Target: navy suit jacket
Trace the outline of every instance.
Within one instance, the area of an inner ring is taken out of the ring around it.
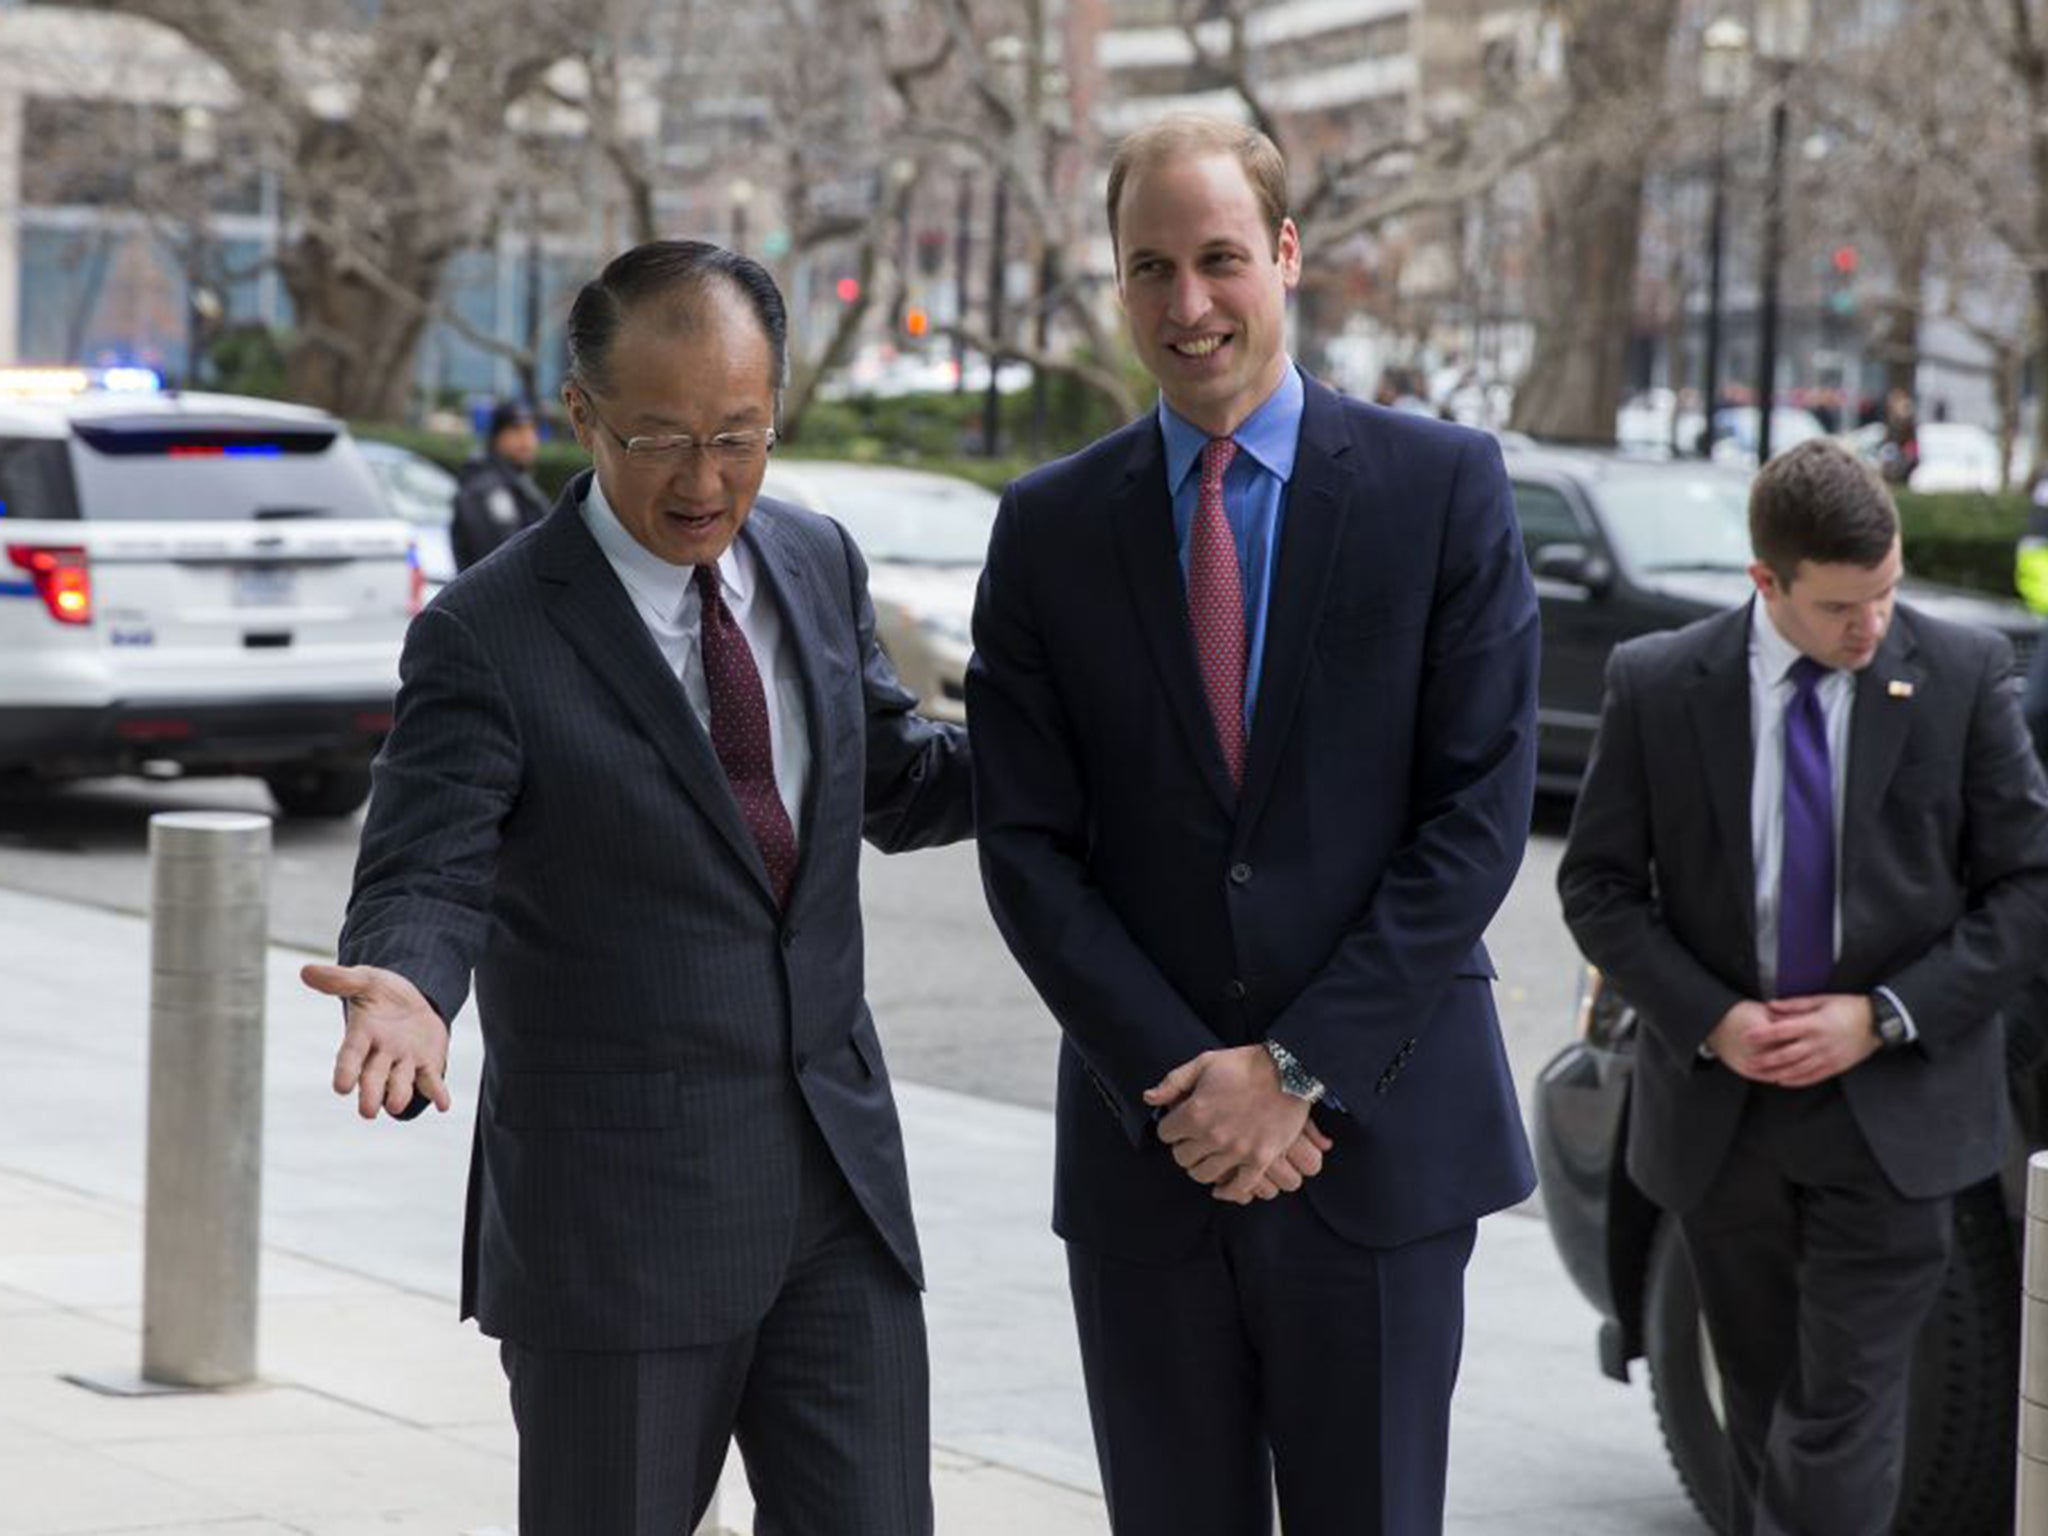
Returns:
[[[1339,1233],[1364,1245],[1396,1246],[1524,1198],[1534,1179],[1492,1000],[1483,930],[1509,889],[1524,848],[1533,791],[1538,618],[1499,452],[1483,434],[1345,400],[1311,379],[1271,595],[1267,648],[1241,795],[1233,793],[1198,679],[1155,416],[1014,483],[1002,504],[978,601],[967,699],[976,746],[977,830],[987,893],[1001,931],[1063,1028],[1055,1226],[1068,1239],[1133,1259],[1191,1253],[1219,1208],[1159,1144],[1141,1092],[1200,1051],[1272,1038],[1291,1049],[1345,1106],[1316,1114],[1337,1145],[1305,1196]]]
[[[535,1347],[605,1350],[678,1348],[733,1337],[763,1316],[783,1275],[796,1226],[803,1144],[821,1132],[867,1215],[910,1277],[920,1277],[899,1129],[879,1044],[864,998],[858,868],[862,836],[889,850],[958,839],[972,824],[964,736],[918,717],[876,644],[863,563],[846,534],[822,516],[762,499],[742,529],[801,666],[812,753],[793,894],[783,912],[704,729],[578,510],[587,475],[573,482],[549,517],[452,583],[414,623],[406,641],[395,725],[378,760],[341,958],[399,971],[452,1020],[475,975],[484,1058],[465,1234],[463,1308],[491,1334]]]

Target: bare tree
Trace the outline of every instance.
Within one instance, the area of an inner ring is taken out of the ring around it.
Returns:
[[[287,383],[295,397],[350,415],[392,418],[404,413],[414,352],[428,322],[446,316],[438,298],[448,262],[479,238],[521,162],[507,117],[517,103],[538,96],[555,59],[546,47],[540,0],[442,0],[434,6],[377,6],[373,17],[344,0],[273,0],[256,19],[236,0],[80,0],[73,8],[135,16],[167,28],[219,66],[239,98],[238,112],[278,175],[288,220],[277,263],[297,317],[287,354]]]
[[[1537,173],[1541,196],[1536,235],[1540,251],[1531,298],[1535,337],[1530,369],[1518,388],[1511,425],[1533,435],[1609,443],[1623,391],[1626,345],[1633,326],[1646,173],[1657,150],[1669,75],[1667,56],[1680,0],[1551,0],[1549,11],[1563,30],[1563,82],[1572,128],[1569,140]]]

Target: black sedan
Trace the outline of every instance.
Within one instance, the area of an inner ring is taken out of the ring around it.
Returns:
[[[1548,791],[1572,793],[1582,777],[1598,720],[1607,658],[1614,645],[1640,634],[1679,626],[1741,602],[1752,590],[1747,515],[1749,472],[1696,462],[1659,461],[1585,452],[1514,447],[1506,455],[1525,546],[1539,596],[1543,631],[1540,691],[1539,782]],[[2012,642],[2022,672],[2040,625],[2020,604],[1908,578],[1900,595],[1928,613],[1998,629]]]

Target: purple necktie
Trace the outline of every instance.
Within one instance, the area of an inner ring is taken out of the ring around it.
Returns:
[[[1834,961],[1835,837],[1832,776],[1824,715],[1818,695],[1819,683],[1830,671],[1804,655],[1789,669],[1794,689],[1785,713],[1784,749],[1783,839],[1778,927],[1777,996],[1788,997],[1815,995],[1830,991]]]
[[[712,745],[769,875],[778,903],[786,907],[797,864],[797,847],[791,820],[776,785],[769,720],[760,674],[745,635],[724,603],[715,566],[697,565],[694,577],[700,598],[700,647],[710,704]]]
[[[1233,439],[1211,439],[1202,450],[1197,509],[1191,526],[1187,583],[1188,612],[1203,686],[1220,747],[1234,787],[1241,787],[1245,755],[1244,700],[1247,648],[1242,581],[1235,540],[1224,510],[1223,477],[1238,448]]]

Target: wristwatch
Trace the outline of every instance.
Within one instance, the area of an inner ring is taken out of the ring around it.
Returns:
[[[1323,1082],[1311,1074],[1290,1051],[1276,1041],[1269,1039],[1263,1043],[1278,1070],[1282,1092],[1311,1104],[1319,1103],[1325,1096],[1326,1088]]]
[[[1895,1002],[1884,992],[1874,992],[1869,995],[1872,1012],[1873,1031],[1884,1051],[1896,1050],[1908,1044],[1911,1038],[1906,1019]]]

